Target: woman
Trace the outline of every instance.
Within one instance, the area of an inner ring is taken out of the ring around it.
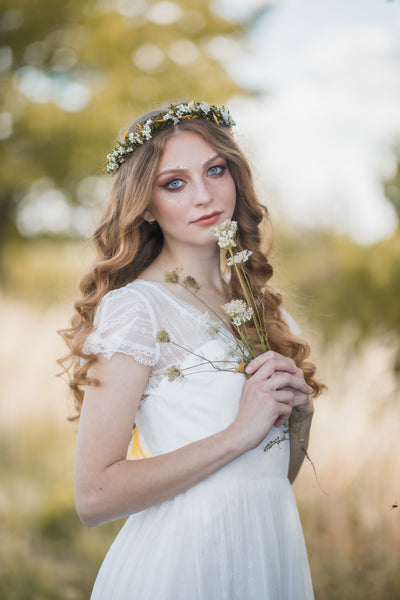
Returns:
[[[122,517],[129,517],[106,557],[94,586],[92,599],[188,600],[255,599],[311,599],[313,595],[302,531],[290,485],[303,462],[313,411],[312,397],[320,392],[313,364],[305,360],[310,350],[287,326],[280,295],[266,285],[273,272],[262,246],[263,228],[268,222],[267,210],[257,201],[248,164],[229,131],[233,122],[226,109],[191,101],[148,113],[133,123],[116,149],[108,156],[108,171],[116,174],[110,199],[94,238],[98,261],[81,281],[82,298],[77,302],[72,327],[62,333],[69,346],[73,365],[70,384],[75,394],[80,418],[75,475],[76,510],[84,524],[91,526]],[[264,297],[269,328],[268,340],[272,350],[262,352],[246,365],[246,374],[209,365],[238,360],[232,348],[238,344],[221,306],[230,300],[245,298],[235,270],[228,267],[211,228],[233,218],[238,224],[235,250],[251,250],[246,267],[255,297]],[[133,425],[137,424],[152,455],[140,460],[127,460]],[[281,435],[294,409],[302,414],[300,437],[264,447]],[[169,343],[160,342],[159,331],[168,332]],[[192,282],[192,294],[176,280]],[[166,284],[164,272],[174,273]]]

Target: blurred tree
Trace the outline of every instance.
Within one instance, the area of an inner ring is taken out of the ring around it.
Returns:
[[[47,231],[76,234],[84,215],[71,225],[69,207],[94,202],[89,190],[97,183],[92,178],[85,187],[79,187],[88,175],[104,175],[105,157],[114,144],[117,130],[150,106],[176,99],[193,98],[221,104],[234,94],[244,92],[230,77],[222,63],[228,54],[238,50],[247,30],[260,14],[259,8],[244,22],[231,22],[213,10],[213,0],[179,0],[173,1],[135,0],[67,0],[62,4],[49,0],[0,0],[0,83],[0,158],[3,172],[0,199],[0,249],[5,239],[18,233],[15,221],[19,205],[36,203],[37,211],[27,211],[19,231],[43,233],[40,222],[35,224],[39,212],[50,224]]]
[[[389,333],[399,339],[400,327],[400,232],[398,228],[394,235],[371,246],[360,246],[347,237],[335,235],[331,232],[304,231],[282,231],[279,237],[279,255],[277,259],[276,277],[279,282],[294,281],[294,296],[299,309],[305,311],[307,320],[322,333],[327,341],[332,341],[347,329],[360,340],[369,336]]]

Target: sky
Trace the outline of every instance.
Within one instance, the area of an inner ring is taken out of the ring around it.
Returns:
[[[382,180],[392,174],[395,167],[395,147],[400,145],[400,0],[280,0],[249,35],[247,55],[235,55],[228,68],[241,83],[263,90],[258,99],[233,98],[230,104],[237,126],[237,137],[244,143],[268,197],[272,212],[307,226],[332,228],[349,235],[360,244],[372,244],[392,234],[397,222],[393,209],[382,193]],[[239,14],[243,4],[236,0]],[[247,5],[251,2],[258,4],[263,0],[248,0]]]

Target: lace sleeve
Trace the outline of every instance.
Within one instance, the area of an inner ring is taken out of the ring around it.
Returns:
[[[99,304],[94,321],[95,329],[88,337],[84,346],[84,351],[88,353],[103,354],[108,360],[117,352],[130,355],[139,363],[148,366],[152,366],[157,362],[159,353],[158,346],[156,342],[156,326],[154,314],[149,303],[141,294],[134,290],[125,288],[121,288],[107,293]]]

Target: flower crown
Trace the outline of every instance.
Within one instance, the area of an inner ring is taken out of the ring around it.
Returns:
[[[192,101],[188,103],[182,103],[178,105],[171,104],[168,108],[166,112],[161,112],[136,125],[136,131],[132,132],[126,131],[123,142],[119,142],[113,151],[107,155],[107,173],[112,173],[116,172],[127,157],[146,141],[152,138],[153,133],[160,131],[183,120],[190,118],[194,119],[199,118],[208,120],[221,126],[229,128],[236,125],[227,109],[223,105],[220,109],[215,105],[210,105],[204,102],[199,103]]]

